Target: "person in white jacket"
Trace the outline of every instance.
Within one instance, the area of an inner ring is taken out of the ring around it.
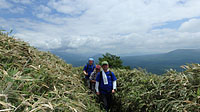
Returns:
[[[101,66],[100,65],[96,65],[96,68],[95,69],[91,74],[89,78],[91,82],[92,91],[95,93],[95,88],[96,78],[98,74],[101,70]]]
[[[100,95],[100,99],[103,103],[104,104],[104,108],[108,111],[110,110],[112,103],[112,94],[115,93],[116,89],[116,82],[117,78],[115,77],[114,73],[109,70],[109,65],[107,61],[103,61],[102,64],[102,69],[104,70],[99,73],[98,74],[96,78],[96,86],[95,84],[96,94],[99,95]]]

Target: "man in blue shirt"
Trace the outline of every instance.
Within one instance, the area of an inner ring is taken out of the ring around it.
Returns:
[[[93,58],[89,58],[88,63],[84,66],[83,71],[83,72],[85,76],[86,81],[89,88],[91,88],[91,83],[89,79],[90,76],[92,72],[93,72],[96,67],[96,65],[94,63],[94,59]]]
[[[99,73],[98,74],[96,80],[96,86],[95,84],[96,94],[99,95],[100,95],[100,99],[103,103],[104,105],[104,107],[108,112],[110,108],[112,103],[112,94],[115,93],[116,89],[116,80],[117,80],[114,74],[114,73],[109,70],[109,66],[107,61],[103,61],[102,64],[103,71],[102,71]]]

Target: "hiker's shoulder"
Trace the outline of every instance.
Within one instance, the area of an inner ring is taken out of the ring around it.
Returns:
[[[100,72],[98,72],[96,78],[99,82],[100,76]]]
[[[114,77],[116,77],[114,73],[114,72],[111,71],[111,75]]]
[[[99,75],[103,72],[101,71],[96,74]]]
[[[113,74],[115,73],[110,70],[109,71],[109,72],[109,73]]]
[[[87,64],[83,66],[85,67],[83,68],[87,68]]]

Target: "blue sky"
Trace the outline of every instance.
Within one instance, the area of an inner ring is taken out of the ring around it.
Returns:
[[[167,52],[176,49],[183,49],[200,48],[200,0],[169,0],[165,1],[157,0],[108,0],[104,1],[100,0],[1,0],[0,5],[0,28],[8,30],[13,29],[15,37],[21,39],[30,43],[31,45],[43,50],[53,50],[74,53],[90,54],[110,52],[116,54],[127,54],[158,53]]]
[[[165,28],[172,29],[177,29],[184,23],[192,19],[200,19],[200,17],[193,17],[191,18],[184,18],[180,20],[170,21],[165,22],[163,25],[160,25],[153,28],[154,29],[167,29]]]

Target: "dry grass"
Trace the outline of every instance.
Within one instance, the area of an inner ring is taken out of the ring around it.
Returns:
[[[113,70],[117,76],[119,80],[118,81],[118,90],[117,94],[115,94],[117,105],[117,107],[122,109],[124,111],[131,112],[129,111],[147,112],[145,111],[154,112],[199,112],[200,110],[200,65],[198,64],[194,64],[190,65],[187,65],[183,67],[187,69],[186,71],[181,73],[171,70],[161,76],[150,74],[143,70],[136,70],[136,69],[128,71],[126,70]]]
[[[82,77],[74,72],[72,66],[66,63],[54,55],[48,52],[43,52],[39,51],[35,48],[30,46],[25,42],[18,40],[8,36],[7,34],[0,32],[0,111],[29,111],[33,112],[38,111],[72,111],[76,112],[87,111],[92,111],[96,110],[99,111],[99,107],[91,96],[87,94],[87,90],[83,84]]]
[[[89,112],[100,111],[99,105],[95,103],[94,95],[87,95],[87,89],[83,83],[83,77],[80,72],[82,68],[74,68],[49,52],[42,52],[30,46],[26,43],[13,38],[4,33],[0,32],[0,111],[15,111],[19,112],[24,111],[29,111],[33,112],[38,111],[56,111]],[[190,65],[181,66],[187,70],[181,73],[171,70],[161,76],[150,74],[143,70],[142,69],[138,70],[137,69],[131,70],[116,69],[112,70],[118,78],[118,88],[117,92],[114,96],[115,106],[113,107],[113,111],[118,111],[131,112],[133,111],[142,112],[200,112],[200,64],[194,64]]]

